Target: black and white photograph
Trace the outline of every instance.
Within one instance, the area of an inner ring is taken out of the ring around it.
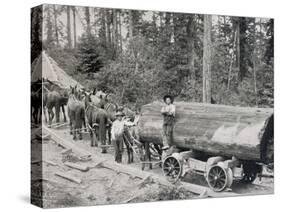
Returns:
[[[31,156],[31,203],[42,208],[54,208],[136,203],[207,198],[215,198],[274,194],[274,19],[269,17],[241,17],[234,14],[224,15],[166,11],[107,8],[52,4],[44,4],[31,8],[31,62],[30,84]]]

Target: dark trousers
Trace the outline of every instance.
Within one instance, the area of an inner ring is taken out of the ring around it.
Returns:
[[[122,161],[123,145],[123,136],[119,136],[121,137],[116,138],[113,142],[115,153],[115,160],[117,163],[121,163]]]
[[[163,145],[166,146],[170,146],[172,145],[173,133],[173,124],[163,124],[163,130],[162,134],[163,132],[162,138],[163,136]]]

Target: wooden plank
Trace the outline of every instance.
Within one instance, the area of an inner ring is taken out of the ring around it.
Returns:
[[[67,174],[65,173],[60,172],[56,172],[55,175],[68,180],[75,183],[80,184],[82,182],[81,179],[75,177]]]
[[[58,164],[50,160],[45,159],[45,160],[42,161],[53,166],[57,166]]]
[[[72,168],[85,172],[89,170],[89,167],[84,165],[74,163],[68,162],[66,162],[63,164],[71,168]]]
[[[128,167],[118,163],[111,161],[105,160],[107,161],[101,161],[103,162],[99,163],[99,167],[102,167],[110,169],[116,172],[119,172],[127,174],[131,176],[132,177],[136,177],[142,179],[146,177],[147,175],[148,174],[132,167]]]
[[[68,125],[68,123],[58,123],[58,124],[50,126],[50,127],[55,129]]]
[[[51,135],[51,139],[53,140],[60,145],[67,149],[71,149],[73,153],[75,153],[78,157],[85,158],[91,158],[91,153],[77,146],[74,142],[66,140],[58,135],[52,130],[48,128],[44,125],[43,126],[43,130],[47,132]]]

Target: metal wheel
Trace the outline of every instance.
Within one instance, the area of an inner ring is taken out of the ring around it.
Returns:
[[[168,156],[163,162],[162,168],[164,175],[168,180],[172,182],[176,182],[178,180],[182,173],[182,165],[180,161],[176,158],[172,156]]]
[[[246,183],[252,183],[256,178],[256,173],[252,173],[254,172],[250,173],[244,173],[244,175],[242,181]]]
[[[208,184],[212,190],[219,192],[219,191],[223,191],[226,187],[230,187],[232,183],[232,174],[231,169],[225,169],[222,167],[218,165],[214,165],[216,166],[213,166],[208,170],[207,177],[206,176]]]
[[[242,181],[245,183],[252,183],[256,178],[257,174],[259,171],[259,167],[257,165],[253,164],[244,164],[244,169],[243,167],[244,171]]]

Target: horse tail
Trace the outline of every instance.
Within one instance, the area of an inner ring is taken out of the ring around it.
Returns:
[[[99,140],[101,141],[105,141],[106,139],[106,131],[107,119],[107,115],[105,111],[101,111],[101,109],[97,114],[98,118],[99,130]]]

